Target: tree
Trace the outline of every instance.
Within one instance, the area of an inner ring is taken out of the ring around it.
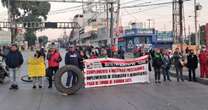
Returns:
[[[13,0],[1,0],[3,6],[8,8],[10,6],[7,4],[10,4],[11,19],[16,22],[18,23],[29,22],[40,22],[44,20],[47,20],[47,16],[49,12],[51,7],[49,2],[24,2]],[[36,39],[38,38],[34,36],[36,31],[39,29],[27,29],[25,35],[26,40],[31,42],[31,40],[29,40],[29,38]],[[16,30],[14,33],[15,34],[17,34]],[[32,36],[27,36],[29,35],[34,35]],[[33,42],[35,42],[34,40]],[[9,1],[11,2],[8,2]],[[35,38],[32,38],[33,37]]]
[[[27,31],[25,34],[25,40],[28,41],[28,46],[36,45],[35,44],[36,39],[37,41],[37,36],[33,33],[35,32]]]
[[[43,45],[46,45],[48,41],[48,37],[46,36],[39,36],[38,38],[38,42]]]
[[[205,35],[206,37],[205,29],[205,25],[201,25],[203,26],[200,26],[200,31],[199,29],[200,35],[200,43],[201,45],[205,45],[206,43]]]

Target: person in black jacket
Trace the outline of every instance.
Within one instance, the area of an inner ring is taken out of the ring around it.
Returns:
[[[77,67],[81,69],[82,69],[82,60],[79,53],[75,51],[75,47],[72,45],[70,46],[69,47],[67,54],[66,52],[65,59],[65,65],[72,65]],[[68,87],[72,87],[73,84],[75,84],[77,76],[71,71],[69,71],[68,74],[66,85]],[[72,80],[72,84],[71,82]]]
[[[122,48],[121,45],[118,51],[118,58],[123,59],[124,59],[124,56],[125,52]]]
[[[156,52],[154,54],[152,60],[153,58],[153,64],[152,65],[154,69],[155,75],[155,83],[161,83],[160,79],[161,73],[161,68],[163,63],[162,60],[162,56],[160,52],[160,49],[156,49]]]
[[[187,57],[187,65],[189,72],[189,81],[193,81],[191,80],[196,81],[196,76],[195,71],[198,66],[198,59],[196,55],[195,55],[193,50],[190,50],[190,52],[188,56]],[[193,73],[193,77],[192,79],[192,75]]]
[[[183,65],[184,67],[183,61],[183,57],[182,53],[179,52],[179,48],[176,48],[176,49],[171,59],[171,60],[173,63],[175,67],[176,71],[177,82],[181,81],[180,80],[181,78],[182,83],[184,81],[183,74]]]
[[[16,79],[17,79],[17,75],[20,67],[23,63],[24,59],[23,61],[23,57],[20,51],[17,49],[17,45],[15,44],[14,43],[11,47],[10,51],[9,52],[6,56],[6,62],[5,60],[7,67],[8,65],[9,70],[11,75],[10,75],[12,83],[10,89],[18,89],[18,85]]]

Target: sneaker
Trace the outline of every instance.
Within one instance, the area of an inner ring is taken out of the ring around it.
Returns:
[[[18,90],[19,89],[18,85],[15,84],[14,87],[15,90]]]
[[[36,89],[36,86],[35,85],[31,88]]]
[[[155,82],[156,83],[158,83],[157,79]]]
[[[15,88],[15,86],[16,85],[12,84],[9,89],[11,90]]]
[[[62,93],[63,96],[68,96],[68,94],[66,93]]]
[[[39,88],[42,88],[41,84],[40,86],[39,84]]]
[[[49,89],[53,87],[51,86],[50,84],[48,87]]]
[[[161,82],[162,81],[158,81],[159,85]]]

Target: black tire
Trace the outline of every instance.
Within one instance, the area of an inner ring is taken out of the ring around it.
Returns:
[[[32,79],[27,75],[25,75],[21,77],[21,80],[24,82],[32,82]]]
[[[0,77],[0,84],[3,84],[4,83],[4,79],[1,79]]]
[[[0,83],[2,84],[3,83],[6,76],[6,72],[1,66],[0,69]]]
[[[72,95],[76,93],[79,89],[83,87],[84,83],[84,77],[81,70],[75,66],[69,65],[67,66],[65,66],[59,69],[57,73],[55,75],[55,85],[56,89],[60,92],[68,95]],[[62,76],[67,72],[69,71],[73,71],[75,75],[76,73],[77,77],[77,83],[72,86],[71,88],[67,88],[63,85],[62,80]]]

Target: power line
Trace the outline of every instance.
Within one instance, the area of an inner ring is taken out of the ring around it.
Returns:
[[[161,5],[172,4],[174,2],[170,1],[168,2],[163,2],[159,3],[145,4],[139,5],[125,6],[120,8],[131,8],[142,7],[155,6]],[[183,0],[186,1],[191,1],[189,0]]]
[[[79,6],[75,6],[62,9],[52,11],[51,13],[53,13],[61,11],[69,10],[79,8],[83,5],[77,5]]]
[[[68,7],[68,8],[60,9],[60,10],[54,10],[54,11],[50,12],[50,15],[61,14],[61,13],[67,13],[66,11],[70,11],[71,13],[72,11],[77,11],[82,8],[82,5],[74,6],[74,7]],[[130,4],[134,2],[135,3],[135,2],[143,1],[143,0],[132,0],[127,2],[123,2],[123,3],[121,3],[121,6],[123,4],[127,5],[127,4]],[[146,4],[145,3],[150,3],[150,1],[149,2],[144,2],[136,5]],[[134,1],[136,1],[134,2]]]
[[[164,3],[159,3],[151,4],[137,5],[128,6],[122,7],[120,8],[131,8],[142,7],[155,6],[162,5],[171,4],[173,2],[162,2]]]
[[[124,16],[133,14],[140,13],[146,11],[148,11],[160,8],[166,7],[166,5],[162,6],[160,6],[149,8],[142,10],[134,12],[124,15],[121,16]]]

